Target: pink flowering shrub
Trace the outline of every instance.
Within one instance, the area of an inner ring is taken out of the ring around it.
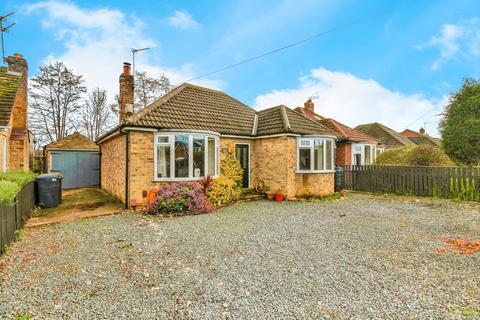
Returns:
[[[193,182],[178,182],[170,185],[161,187],[157,192],[156,200],[147,208],[147,212],[151,214],[164,214],[187,215],[197,214],[212,211],[213,207],[206,198],[203,188],[200,184]]]

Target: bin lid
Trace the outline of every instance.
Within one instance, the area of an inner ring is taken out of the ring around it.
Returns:
[[[59,180],[63,179],[63,175],[59,173],[52,173],[48,174],[42,174],[36,177],[36,180],[52,180],[54,179]]]

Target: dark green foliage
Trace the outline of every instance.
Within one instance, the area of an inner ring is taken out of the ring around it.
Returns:
[[[377,156],[375,164],[380,165],[416,166],[452,166],[454,164],[443,151],[436,147],[421,145],[423,146],[416,146],[397,148],[387,151]]]
[[[480,85],[479,81],[471,79],[465,79],[460,91],[451,95],[449,104],[445,108],[442,114],[443,116],[439,126],[443,141],[443,148],[450,158],[459,163],[469,165],[480,165]]]

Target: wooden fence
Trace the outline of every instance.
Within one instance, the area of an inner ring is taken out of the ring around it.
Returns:
[[[344,167],[344,189],[360,191],[389,193],[424,196],[435,196],[445,198],[464,200],[480,201],[480,167],[416,167],[394,166],[381,166],[373,165],[371,166],[348,166]]]
[[[26,221],[31,215],[32,208],[35,206],[35,197],[34,182],[31,182],[24,187],[17,193],[14,205],[0,205],[0,253],[4,247],[11,243],[15,237],[15,232],[23,227]]]

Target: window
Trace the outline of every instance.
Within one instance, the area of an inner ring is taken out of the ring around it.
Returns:
[[[334,146],[335,146],[333,139],[323,138],[303,138],[298,140],[298,157],[297,170],[300,172],[313,172],[332,171],[333,169]]]
[[[154,180],[192,180],[199,179],[205,176],[205,173],[214,176],[218,175],[218,148],[219,144],[218,137],[200,134],[157,134],[155,137],[154,155],[155,159],[155,165]]]
[[[356,144],[352,144],[352,164],[355,165],[372,165],[376,158],[376,146],[372,144],[366,144],[358,143]]]

